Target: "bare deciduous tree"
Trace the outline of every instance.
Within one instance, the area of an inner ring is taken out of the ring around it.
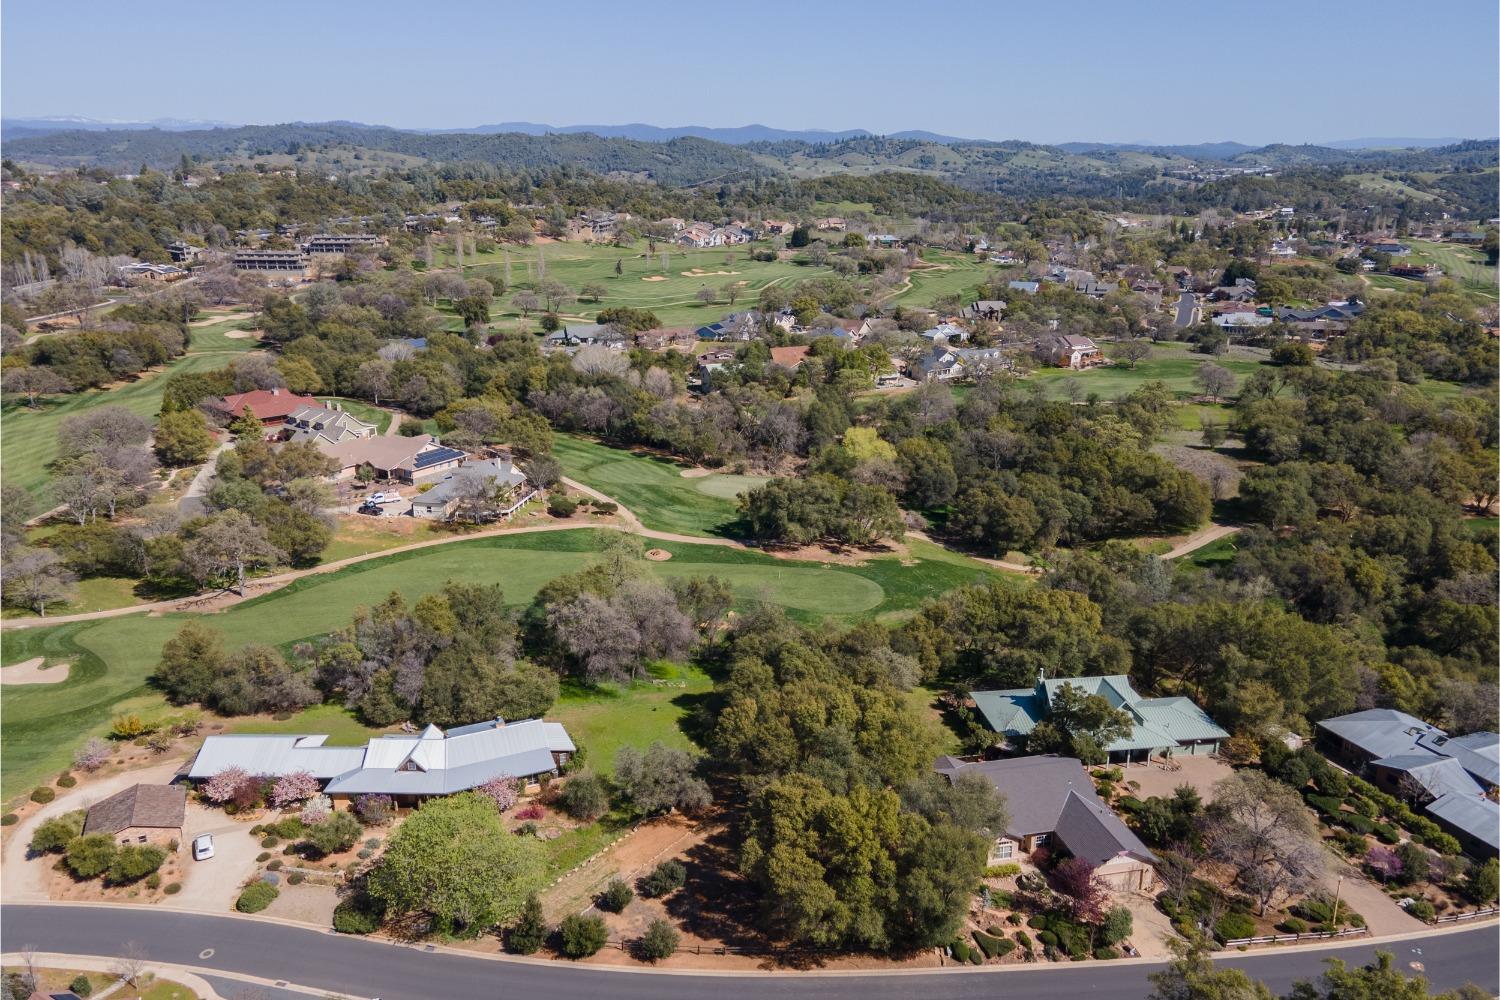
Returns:
[[[229,510],[219,515],[196,531],[185,547],[185,561],[193,578],[201,585],[228,576],[233,582],[232,589],[243,597],[247,572],[251,568],[273,565],[285,559],[285,554],[270,543],[265,528],[254,523],[249,516],[239,510]]]
[[[6,394],[25,395],[29,406],[35,409],[38,396],[48,395],[65,391],[68,387],[68,383],[49,368],[41,366],[27,366],[6,369],[1,386]]]
[[[1199,366],[1194,377],[1199,386],[1217,403],[1220,398],[1233,390],[1235,383],[1235,376],[1230,370],[1211,362],[1205,362]]]
[[[1234,868],[1236,884],[1255,899],[1262,915],[1278,895],[1292,895],[1306,890],[1321,872],[1323,855],[1311,814],[1295,790],[1258,771],[1242,771],[1217,783],[1205,827],[1205,841],[1212,856]]]

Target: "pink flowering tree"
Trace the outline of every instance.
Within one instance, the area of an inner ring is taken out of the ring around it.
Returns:
[[[1375,845],[1370,848],[1365,857],[1366,866],[1383,881],[1388,881],[1401,875],[1404,870],[1404,863],[1396,851],[1382,845]]]
[[[270,797],[271,805],[281,808],[310,799],[318,795],[321,790],[319,783],[315,777],[306,771],[297,771],[280,776],[275,780]]]
[[[90,739],[81,747],[77,750],[73,758],[73,763],[76,768],[89,772],[96,771],[106,763],[110,755],[110,747],[104,740],[96,737]]]
[[[241,767],[229,767],[212,776],[203,787],[203,793],[211,802],[223,804],[232,801],[242,788],[250,781],[250,777]]]
[[[519,792],[519,784],[516,778],[508,776],[497,776],[478,786],[475,790],[481,795],[491,800],[495,805],[498,811],[502,813],[513,807],[518,800]]]

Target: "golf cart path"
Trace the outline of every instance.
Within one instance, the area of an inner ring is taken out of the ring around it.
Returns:
[[[278,589],[296,580],[315,575],[337,571],[356,564],[397,554],[486,537],[594,528],[623,531],[654,540],[739,548],[750,548],[732,539],[703,537],[646,529],[628,508],[620,506],[618,513],[619,523],[583,522],[579,523],[559,522],[515,528],[503,527],[423,541],[350,557],[307,568],[254,579],[255,591],[250,595],[236,596],[214,608],[219,610]],[[222,595],[201,593],[192,596],[79,614],[19,618],[0,620],[0,629],[5,631],[90,621],[143,613],[192,612],[207,600]],[[601,501],[617,503],[606,495],[565,478],[564,483]]]
[[[1213,523],[1208,526],[1193,533],[1161,557],[1165,560],[1171,560],[1179,558],[1222,538],[1239,532],[1242,528],[1238,525]]]

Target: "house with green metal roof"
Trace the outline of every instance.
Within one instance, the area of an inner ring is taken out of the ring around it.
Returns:
[[[1113,707],[1125,711],[1133,722],[1130,732],[1104,746],[1112,763],[1143,762],[1154,756],[1214,754],[1229,736],[1208,714],[1187,697],[1142,698],[1124,674],[1078,678],[1040,679],[1034,688],[971,692],[977,709],[990,728],[1010,741],[1022,741],[1049,713],[1053,699],[1064,685],[1104,698]]]

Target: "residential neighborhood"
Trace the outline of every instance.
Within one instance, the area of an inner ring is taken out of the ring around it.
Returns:
[[[0,1000],[427,1000],[434,997],[1094,998],[1120,1000],[1475,1000],[1500,994],[1500,383],[1500,8],[1485,4],[1051,5],[817,5],[780,18],[719,7],[428,5],[131,8],[124,16],[11,0],[0,14],[0,836]],[[1211,86],[1185,81],[1179,37],[1220,70]]]

